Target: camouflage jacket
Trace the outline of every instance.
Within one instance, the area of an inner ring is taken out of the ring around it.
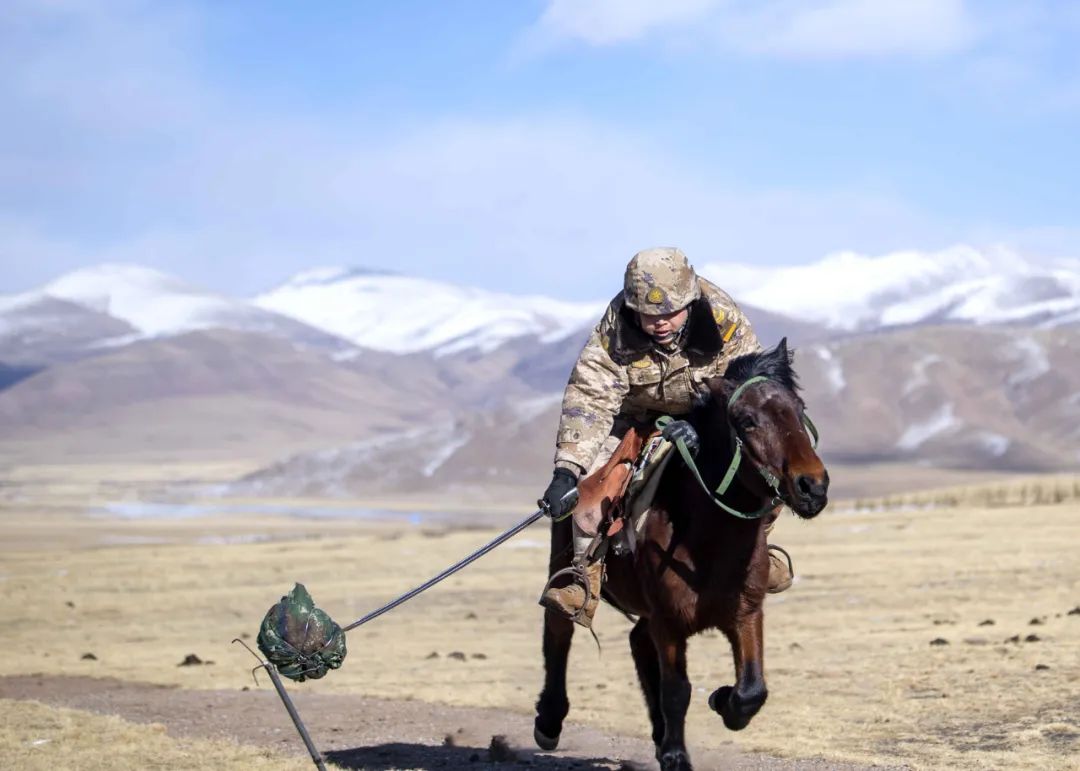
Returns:
[[[681,347],[669,353],[660,347],[638,326],[635,312],[625,306],[622,292],[613,299],[579,356],[565,390],[556,442],[555,465],[588,471],[618,416],[641,422],[661,414],[682,415],[691,411],[695,396],[706,378],[722,375],[733,358],[762,349],[748,321],[728,294],[700,277],[701,297],[692,303]]]

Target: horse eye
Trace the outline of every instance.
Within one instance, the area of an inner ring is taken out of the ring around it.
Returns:
[[[745,430],[752,429],[756,427],[756,421],[751,417],[748,416],[743,418],[739,421],[740,427]]]

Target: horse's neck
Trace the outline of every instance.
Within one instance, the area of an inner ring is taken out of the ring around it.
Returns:
[[[716,490],[730,466],[736,449],[728,433],[721,436],[714,436],[703,442],[699,456],[698,467],[706,484],[711,491]],[[744,484],[741,473],[736,475],[728,488],[720,499],[728,506],[742,512],[754,512],[763,507],[771,496],[765,494],[760,490],[753,489]],[[730,514],[715,506],[718,519],[744,530],[746,525],[734,525],[747,522]],[[746,464],[747,460],[744,455],[741,463]]]

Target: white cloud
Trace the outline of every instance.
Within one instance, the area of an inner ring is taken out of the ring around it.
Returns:
[[[826,0],[822,2],[777,2],[764,4],[742,15],[734,13],[721,23],[721,35],[733,47],[749,51],[796,57],[846,58],[866,58],[906,55],[922,56],[944,54],[964,49],[974,40],[975,26],[961,0]]]
[[[900,55],[929,56],[963,50],[975,40],[976,25],[962,0],[683,0],[661,3],[644,0],[551,0],[533,29],[533,39],[552,44],[560,40],[577,41],[600,47],[649,39],[688,40],[709,48],[721,47],[734,52],[801,58],[868,58]]]
[[[627,256],[646,245],[678,243],[698,262],[795,263],[848,247],[879,254],[914,243],[933,247],[968,235],[895,199],[860,187],[823,189],[753,188],[696,158],[685,160],[671,144],[639,134],[640,126],[534,111],[502,119],[429,118],[380,126],[339,114],[332,121],[241,106],[195,66],[201,20],[158,3],[26,2],[0,5],[0,94],[7,112],[0,126],[0,197],[10,202],[0,220],[0,291],[18,290],[40,282],[43,265],[53,274],[94,262],[118,261],[146,263],[225,290],[258,291],[313,263],[361,264],[516,291],[531,290],[586,300],[608,291]],[[594,18],[558,2],[561,28],[601,41],[634,39],[712,12],[747,13],[745,3],[684,2],[594,5]],[[1080,231],[1039,235],[1061,254],[1080,252]]]
[[[11,118],[0,125],[0,194],[16,203],[0,223],[0,292],[40,283],[42,264],[57,273],[99,261],[139,262],[227,290],[258,291],[313,263],[360,264],[516,291],[534,290],[584,300],[606,292],[627,257],[647,244],[679,243],[702,260],[789,261],[810,258],[853,242],[871,251],[895,248],[891,233],[934,235],[926,219],[900,203],[859,190],[753,190],[700,163],[686,163],[667,145],[635,133],[636,129],[572,115],[530,114],[498,119],[447,118],[379,126],[341,114],[333,121],[241,108],[193,67],[200,18],[176,19],[157,3],[23,5],[18,13],[0,13],[0,35],[18,40],[17,50],[0,52],[0,92],[12,101]]]
[[[301,125],[219,122],[231,126],[184,145],[149,169],[117,159],[80,159],[77,172],[119,199],[132,188],[148,198],[130,204],[147,219],[119,235],[77,248],[44,231],[12,223],[0,228],[0,262],[53,262],[61,270],[96,261],[134,261],[199,277],[208,276],[258,290],[313,262],[376,266],[507,289],[563,293],[573,299],[591,299],[613,287],[611,276],[632,253],[649,244],[679,243],[700,260],[787,261],[810,258],[852,241],[883,249],[895,246],[889,234],[933,228],[901,204],[857,191],[748,190],[705,169],[686,167],[666,150],[623,129],[573,117],[533,116],[503,121],[446,120],[378,138],[348,125],[329,131]],[[159,211],[176,218],[165,225],[152,220]]]

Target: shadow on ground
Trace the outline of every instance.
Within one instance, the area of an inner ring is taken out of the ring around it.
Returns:
[[[489,748],[458,746],[438,746],[404,743],[389,743],[375,746],[325,752],[325,760],[345,769],[367,769],[371,771],[388,771],[405,768],[434,769],[476,769],[479,764],[489,765],[494,764],[509,768],[527,768],[548,771],[575,769],[579,771],[642,771],[644,767],[623,761],[605,758],[591,759],[539,754],[529,750],[514,749],[494,752]]]

